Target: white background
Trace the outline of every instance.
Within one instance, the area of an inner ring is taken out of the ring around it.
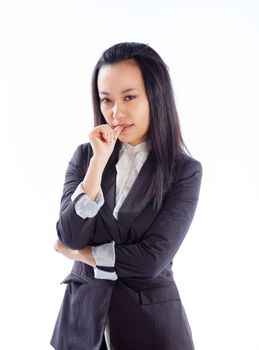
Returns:
[[[259,41],[259,3],[255,0],[232,0],[118,1],[5,0],[0,5],[0,105],[1,127],[0,131],[1,167],[1,264],[0,313],[1,349],[50,350],[49,342],[65,288],[58,284],[69,272],[72,263],[53,251],[52,247],[56,237],[55,225],[57,220],[65,169],[77,145],[86,141],[93,119],[90,92],[90,81],[93,68],[102,51],[114,44],[123,41],[135,41],[147,43],[157,51],[169,66],[185,141],[193,156],[203,163],[204,174],[199,204],[192,226],[175,260],[175,277],[190,321],[197,350],[258,350],[259,309],[258,206],[259,186],[258,153],[259,145],[257,140],[259,109],[258,83]]]

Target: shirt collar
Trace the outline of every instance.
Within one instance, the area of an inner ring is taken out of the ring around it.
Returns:
[[[134,146],[129,144],[130,143],[122,143],[121,153],[122,152],[124,152],[131,155],[134,155],[140,152],[144,152],[147,153],[149,152],[151,148],[151,144],[150,140],[147,140],[143,142]]]

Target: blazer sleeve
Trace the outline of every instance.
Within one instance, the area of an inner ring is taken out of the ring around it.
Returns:
[[[119,278],[155,278],[170,264],[184,239],[193,219],[198,200],[202,175],[202,166],[197,160],[187,161],[183,168],[180,175],[167,194],[160,212],[147,231],[140,242],[126,245],[115,244],[116,263],[115,261],[115,270]]]
[[[74,249],[79,249],[89,244],[95,232],[96,220],[96,216],[89,218],[83,218],[78,215],[75,207],[77,202],[83,194],[79,194],[72,202],[71,198],[79,184],[83,179],[90,160],[91,154],[90,144],[83,144],[78,146],[71,159],[69,162],[65,175],[65,179],[62,193],[59,217],[56,227],[59,239],[68,247]]]

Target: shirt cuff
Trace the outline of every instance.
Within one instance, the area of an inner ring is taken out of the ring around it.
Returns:
[[[113,240],[112,242],[104,244],[97,246],[92,246],[91,248],[92,254],[95,259],[96,263],[97,266],[110,267],[114,267],[115,263],[115,243]]]
[[[78,216],[79,216],[84,219],[87,218],[91,218],[95,216],[98,212],[101,207],[104,203],[104,198],[103,193],[101,188],[97,195],[96,200],[92,201],[86,194],[83,189],[83,187],[81,183],[80,183],[71,197],[71,201],[75,202],[75,210]]]
[[[94,268],[94,274],[95,278],[99,279],[103,279],[116,280],[118,279],[117,275],[114,269],[115,261],[115,243],[113,240],[112,242],[104,244],[97,246],[92,246],[91,248],[92,254],[95,259],[96,263],[96,268]]]
[[[112,280],[114,281],[118,279],[117,275],[115,271],[111,272],[106,271],[102,270],[97,267],[95,267],[94,270],[94,277],[97,279],[103,279]]]

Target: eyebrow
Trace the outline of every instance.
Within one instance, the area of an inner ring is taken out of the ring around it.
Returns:
[[[136,88],[128,88],[120,92],[123,93],[129,92],[135,90],[140,90]],[[104,91],[100,91],[99,94],[105,95],[109,95],[109,93]]]

